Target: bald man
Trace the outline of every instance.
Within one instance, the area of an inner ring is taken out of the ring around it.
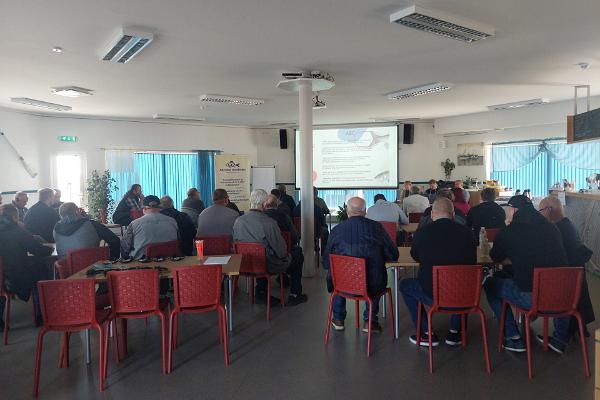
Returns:
[[[387,288],[387,274],[385,266],[386,262],[397,260],[399,255],[397,247],[391,240],[380,223],[366,218],[366,204],[363,198],[353,197],[347,201],[347,209],[348,219],[337,225],[332,231],[327,245],[323,254],[323,267],[328,271],[330,267],[329,255],[334,254],[364,258],[366,262],[367,282],[367,290],[369,295],[373,300],[371,332],[381,332],[381,328],[378,322],[378,296]],[[344,322],[346,315],[346,300],[338,295],[333,301],[333,316],[331,323],[334,329],[339,331],[344,330]],[[368,303],[363,315],[364,321],[363,332],[368,332],[369,307]],[[327,278],[328,291],[332,292],[333,288],[329,272]]]
[[[433,204],[431,214],[432,222],[420,229],[414,234],[411,255],[415,261],[419,262],[418,277],[414,279],[403,279],[400,284],[400,290],[416,329],[418,317],[418,303],[433,305],[433,290],[432,286],[433,266],[450,265],[467,265],[476,264],[476,246],[474,236],[468,227],[454,221],[454,207],[452,202],[444,197],[438,197]],[[446,344],[453,346],[461,344],[460,325],[460,315],[453,315],[449,332],[446,337]],[[421,324],[421,332],[420,346],[429,346],[428,339],[427,318],[423,309]],[[432,338],[432,346],[438,346],[440,341],[434,332]],[[414,345],[417,341],[415,334],[408,338]]]
[[[38,191],[38,197],[39,201],[28,210],[24,218],[24,223],[25,227],[31,234],[40,236],[47,242],[54,243],[53,230],[55,225],[60,219],[56,210],[52,208],[54,203],[54,191],[49,188],[45,188]]]

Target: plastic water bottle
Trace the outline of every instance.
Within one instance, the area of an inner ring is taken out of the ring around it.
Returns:
[[[489,244],[487,239],[487,235],[486,231],[484,227],[480,227],[479,238],[479,246],[481,250],[483,255],[485,256],[489,255]]]

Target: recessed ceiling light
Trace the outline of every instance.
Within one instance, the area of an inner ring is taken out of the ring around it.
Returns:
[[[52,51],[56,53],[62,53],[63,51],[64,50],[60,47],[56,46],[52,48]]]
[[[453,85],[446,83],[437,82],[428,84],[410,88],[390,93],[386,95],[390,100],[400,100],[439,92],[451,89]]]
[[[265,101],[263,99],[253,98],[249,98],[233,96],[222,95],[210,94],[205,94],[200,97],[200,101],[212,103],[231,104],[237,105],[256,106],[264,104]]]
[[[493,105],[487,107],[488,109],[493,111],[500,110],[507,110],[520,108],[544,104],[549,103],[549,100],[544,98],[536,98],[538,99],[533,99],[522,101]]]
[[[64,105],[47,102],[37,100],[28,98],[11,98],[11,102],[27,105],[43,108],[60,111],[71,111],[72,107]]]
[[[59,95],[67,97],[74,97],[89,96],[93,94],[93,90],[83,88],[74,86],[68,86],[66,87],[60,87],[52,88],[51,90],[53,94]]]

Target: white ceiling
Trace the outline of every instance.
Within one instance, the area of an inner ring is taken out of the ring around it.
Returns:
[[[206,117],[208,123],[254,125],[297,120],[297,96],[275,88],[282,72],[317,69],[329,72],[335,77],[336,87],[320,96],[327,101],[327,110],[314,111],[315,124],[368,122],[370,118],[431,118],[484,111],[488,105],[541,97],[556,101],[573,97],[572,84],[592,84],[593,94],[600,94],[600,22],[600,0],[420,0],[419,5],[452,13],[495,26],[496,37],[470,45],[389,23],[389,14],[411,3],[405,1],[365,0],[138,0],[68,1],[0,0],[0,106],[39,112],[36,108],[12,104],[9,97],[27,97],[73,106],[72,112],[60,114],[140,118],[149,118],[155,113]],[[122,24],[145,27],[155,31],[155,40],[129,64],[121,65],[99,61],[100,50]],[[390,102],[382,95],[391,91],[435,81],[451,82],[457,86],[450,91],[398,102]],[[264,98],[266,103],[259,107],[212,105],[202,110],[198,95],[212,93]],[[96,90],[92,97],[72,99],[50,94],[50,87],[72,85]],[[590,70],[582,71],[575,64],[582,61],[592,62]],[[63,46],[64,52],[58,55],[50,50],[54,46]]]

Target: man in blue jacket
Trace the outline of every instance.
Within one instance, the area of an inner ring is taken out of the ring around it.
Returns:
[[[347,201],[347,209],[348,219],[339,224],[332,230],[327,246],[323,255],[323,267],[328,270],[330,266],[329,254],[335,254],[362,258],[366,258],[367,286],[368,295],[372,297],[384,291],[387,285],[387,274],[385,263],[391,261],[396,261],[399,256],[397,247],[391,240],[380,223],[365,218],[366,206],[365,200],[356,196]],[[335,330],[343,330],[346,313],[346,299],[338,296],[334,299],[332,325]],[[371,328],[372,332],[382,332],[377,318],[378,308],[378,299],[373,298],[373,315]],[[365,321],[363,331],[368,333],[368,325],[369,309],[367,304],[363,317]],[[333,288],[330,274],[328,274],[327,281],[329,292]]]

